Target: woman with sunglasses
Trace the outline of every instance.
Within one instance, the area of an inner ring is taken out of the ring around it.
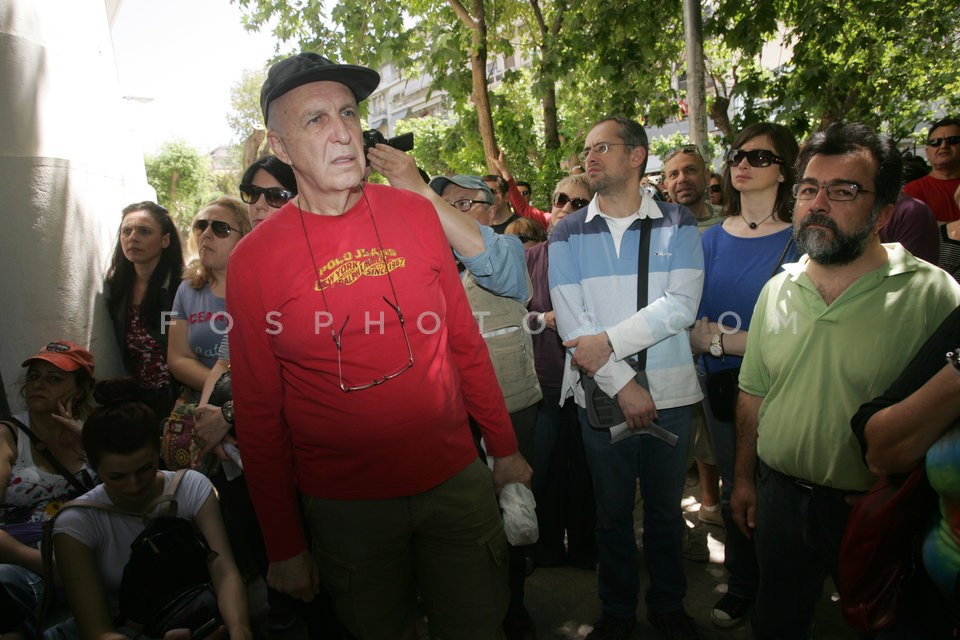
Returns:
[[[271,154],[254,161],[244,172],[239,187],[240,197],[249,207],[251,222],[255,227],[291,199],[298,194],[295,176],[291,167]]]
[[[227,264],[230,253],[242,237],[252,229],[247,207],[240,200],[230,197],[221,197],[208,204],[198,214],[191,227],[193,239],[197,245],[199,257],[190,264],[185,272],[185,277],[176,294],[169,329],[168,363],[172,374],[183,384],[198,393],[202,388],[211,368],[215,364],[221,340],[230,325],[226,316],[225,293]]]
[[[160,414],[166,414],[171,409],[179,389],[167,366],[167,335],[164,319],[171,309],[183,273],[183,255],[179,234],[167,210],[151,200],[131,204],[124,208],[112,261],[105,280],[105,297],[126,371],[153,395],[152,407]]]
[[[596,519],[591,477],[586,462],[576,405],[571,400],[560,406],[565,351],[556,327],[555,316],[549,293],[547,242],[541,242],[526,249],[526,260],[533,287],[528,324],[532,333],[536,370],[543,394],[538,413],[534,450],[532,487],[536,500],[540,535],[538,542],[530,547],[529,556],[541,566],[556,566],[566,564],[585,569],[593,570],[598,559],[594,530]],[[561,178],[554,190],[549,222],[551,231],[563,217],[588,205],[594,194],[584,173]]]
[[[798,143],[788,128],[772,123],[757,123],[746,128],[737,135],[724,163],[722,184],[727,205],[721,213],[723,222],[706,230],[702,237],[705,274],[699,317],[690,334],[691,350],[699,359],[701,384],[709,391],[708,376],[739,368],[745,348],[752,311],[763,285],[786,262],[794,262],[799,258],[792,237],[792,186],[794,182],[794,162],[798,153]],[[722,481],[721,511],[726,531],[724,564],[729,573],[728,592],[715,605],[710,615],[714,624],[721,627],[734,627],[745,615],[757,594],[757,570],[752,541],[744,536],[732,520],[730,502],[733,486],[736,436],[734,422],[716,417],[705,392],[704,411]]]

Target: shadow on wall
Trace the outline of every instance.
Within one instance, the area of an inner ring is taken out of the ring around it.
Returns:
[[[78,78],[64,78],[88,63],[101,66],[105,61],[95,42],[84,40],[75,60],[51,59],[58,54],[41,40],[50,38],[57,19],[43,21],[54,8],[24,0],[3,0],[0,4],[0,112],[0,201],[4,206],[0,242],[0,371],[14,410],[19,409],[14,382],[22,375],[21,361],[52,339],[64,338],[88,346],[97,358],[97,377],[120,373],[119,358],[102,295],[102,278],[119,221],[120,206],[108,205],[111,211],[95,212],[104,202],[124,197],[123,173],[114,166],[101,166],[86,141],[79,146],[70,141],[43,138],[45,121],[48,138],[73,127],[78,133],[91,126],[100,128],[77,138],[97,140],[93,134],[113,135],[116,131],[102,130],[103,123],[86,121],[77,105],[110,100],[98,86],[87,95],[65,92]],[[50,69],[57,60],[60,78]],[[116,142],[104,141],[111,150]]]

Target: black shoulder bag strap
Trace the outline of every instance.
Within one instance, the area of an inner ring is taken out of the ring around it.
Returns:
[[[638,311],[644,308],[648,303],[649,267],[650,240],[652,225],[652,220],[649,216],[641,219],[641,236],[638,254],[637,287],[637,307]],[[637,372],[644,372],[646,368],[647,349],[637,352]]]
[[[777,274],[781,267],[785,258],[786,254],[793,242],[793,235],[791,234],[781,253],[770,277],[771,278]]]
[[[16,418],[11,416],[4,421],[14,424],[22,430],[30,439],[37,449],[62,477],[66,479],[69,484],[82,493],[86,493],[94,484],[85,485],[60,462],[47,447],[45,443],[41,440],[22,422]]]

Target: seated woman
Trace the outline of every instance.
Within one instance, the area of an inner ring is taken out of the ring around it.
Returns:
[[[130,556],[130,545],[145,528],[145,521],[110,511],[74,508],[65,511],[54,523],[53,542],[55,555],[75,618],[47,630],[46,638],[69,638],[104,639],[136,637],[135,632],[114,623],[119,613],[118,599],[123,570]],[[83,448],[91,464],[105,482],[78,499],[111,504],[126,511],[148,515],[148,507],[162,495],[175,473],[159,470],[159,418],[140,399],[144,396],[137,383],[128,377],[102,381],[94,388],[94,397],[100,405],[84,423],[82,434]],[[208,563],[220,613],[230,640],[241,640],[253,638],[249,624],[246,591],[234,561],[218,505],[217,497],[209,480],[199,473],[188,470],[176,490],[177,516],[192,521],[203,534],[213,553]]]
[[[170,312],[183,272],[183,256],[179,234],[167,210],[154,202],[146,201],[129,205],[123,209],[119,234],[105,284],[105,296],[126,371],[155,396],[151,405],[158,414],[166,415],[172,407],[179,390],[170,373],[167,363],[167,347],[166,314]]]
[[[93,384],[94,358],[88,350],[66,341],[54,341],[45,346],[39,353],[23,362],[28,369],[20,394],[25,400],[27,411],[13,417],[13,421],[0,422],[0,634],[19,632],[26,638],[36,637],[36,611],[42,589],[42,564],[39,545],[42,535],[42,523],[53,516],[62,502],[74,498],[93,486],[91,469],[86,464],[80,442],[79,420],[84,418],[89,409],[88,398]]]
[[[861,444],[865,460],[872,472],[880,476],[909,472],[918,464],[925,463],[930,484],[939,495],[939,512],[923,541],[922,552],[923,567],[931,580],[919,582],[927,588],[914,588],[910,600],[910,609],[893,629],[885,630],[877,638],[954,638],[960,625],[960,486],[956,480],[960,471],[960,327],[960,307],[949,315],[916,355],[900,376],[882,395],[863,405],[852,420],[852,428]]]

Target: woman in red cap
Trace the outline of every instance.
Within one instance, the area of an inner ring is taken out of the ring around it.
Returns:
[[[35,637],[36,605],[42,592],[42,564],[39,548],[43,522],[51,517],[63,502],[83,493],[93,486],[93,472],[86,463],[80,440],[80,427],[90,408],[88,400],[94,381],[94,357],[89,351],[71,342],[60,340],[49,343],[22,364],[28,369],[19,394],[25,400],[26,411],[0,423],[0,633],[18,630],[26,637]]]

